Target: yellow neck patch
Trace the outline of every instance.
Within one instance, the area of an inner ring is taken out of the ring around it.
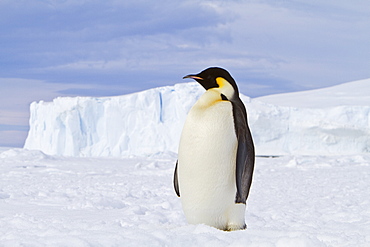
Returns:
[[[221,77],[217,77],[216,80],[216,82],[219,86],[218,92],[219,91],[223,94],[228,98],[231,99],[233,96],[235,91],[231,84],[225,79]]]
[[[222,88],[226,86],[227,84],[231,85],[228,83],[228,81],[221,77],[217,77],[216,79],[216,83],[218,84],[220,88]]]

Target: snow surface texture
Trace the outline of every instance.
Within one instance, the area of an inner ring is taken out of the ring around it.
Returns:
[[[207,246],[265,246],[269,247],[326,246],[370,246],[370,155],[334,156],[287,156],[271,159],[257,158],[254,179],[248,201],[246,216],[247,231],[226,232],[204,225],[191,225],[187,224],[181,208],[180,199],[176,196],[172,186],[172,177],[176,156],[168,154],[159,156],[128,158],[88,158],[49,156],[41,152],[18,149],[11,149],[0,153],[0,245],[5,247],[22,246]]]
[[[202,87],[196,83],[186,83],[165,87],[157,88],[137,93],[122,96],[99,98],[84,97],[66,98],[57,98],[50,102],[31,103],[30,130],[24,148],[40,150],[48,154],[88,157],[93,156],[111,156],[115,157],[133,155],[152,154],[171,151],[177,152],[180,134],[188,111],[204,91]],[[253,99],[241,94],[241,98],[247,107],[249,122],[258,155],[297,154],[361,154],[370,152],[370,80],[345,84],[327,89],[316,90],[280,96],[271,96]],[[306,108],[299,108],[295,106],[301,100]],[[285,103],[292,106],[280,106]],[[263,101],[275,103],[268,104]]]

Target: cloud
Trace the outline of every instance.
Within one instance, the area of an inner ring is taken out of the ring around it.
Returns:
[[[369,6],[359,1],[324,1],[291,0],[277,1],[258,0],[240,1],[172,1],[166,0],[154,1],[114,1],[79,1],[52,0],[48,1],[4,1],[0,2],[1,27],[5,35],[1,36],[0,61],[3,65],[0,69],[0,74],[4,77],[21,77],[63,83],[79,83],[101,85],[109,83],[117,85],[123,81],[132,81],[138,84],[138,77],[143,76],[137,91],[147,86],[172,82],[174,77],[190,70],[200,70],[209,66],[219,65],[235,71],[243,70],[254,75],[262,74],[260,79],[269,78],[280,83],[275,88],[289,86],[300,89],[328,85],[369,76],[367,56],[363,55],[369,43]],[[144,80],[151,77],[151,83]]]
[[[211,43],[219,41],[218,27],[228,21],[229,17],[223,15],[210,4],[205,4],[200,1],[133,1],[23,1],[16,3],[8,1],[0,4],[0,14],[5,16],[1,22],[2,31],[7,34],[2,37],[2,47],[0,51],[0,62],[5,65],[0,68],[0,74],[6,77],[17,77],[39,79],[50,81],[77,83],[69,75],[79,71],[87,76],[94,74],[116,73],[119,69],[125,78],[126,71],[149,71],[167,66],[175,61],[179,68],[190,59],[184,59],[184,53],[202,49]],[[83,81],[79,83],[90,83]]]
[[[239,17],[230,25],[233,41],[233,47],[237,47],[240,52],[249,53],[248,57],[256,57],[263,60],[275,62],[275,66],[268,66],[263,69],[266,73],[281,79],[293,82],[303,88],[318,87],[368,77],[370,72],[366,69],[370,64],[366,56],[362,56],[358,53],[368,50],[367,45],[370,40],[370,34],[365,31],[365,26],[370,26],[370,21],[368,17],[370,10],[368,6],[353,4],[350,8],[346,1],[329,1],[325,3],[321,1],[250,1],[241,3],[234,2],[227,7]],[[258,64],[249,66],[253,69],[258,68]],[[349,67],[354,68],[349,71]]]

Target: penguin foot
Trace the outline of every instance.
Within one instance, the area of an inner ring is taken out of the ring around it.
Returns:
[[[230,231],[243,230],[247,229],[247,225],[246,224],[242,225],[238,224],[229,224],[226,229],[226,231]]]

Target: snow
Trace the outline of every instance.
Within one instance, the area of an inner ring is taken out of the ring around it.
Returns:
[[[83,157],[121,157],[133,155],[148,155],[165,152],[177,152],[180,134],[188,111],[205,89],[196,83],[183,83],[122,96],[97,98],[87,97],[63,98],[57,98],[50,102],[35,102],[31,104],[30,130],[24,148],[40,150],[47,154]],[[240,96],[247,108],[250,126],[258,155],[283,155],[292,154],[296,155],[329,154],[365,154],[370,152],[370,104],[368,95],[370,94],[370,80],[363,80],[323,89],[282,95],[275,95],[253,99],[244,95]]]
[[[312,156],[291,155],[272,158],[257,158],[254,178],[247,207],[246,218],[248,229],[244,231],[224,232],[205,225],[193,225],[187,224],[181,208],[180,199],[176,196],[172,186],[172,177],[176,156],[172,153],[144,157],[116,158],[62,157],[24,149],[10,149],[0,151],[0,246],[176,246],[282,246],[286,247],[307,246],[370,246],[370,193],[369,189],[370,173],[370,155]]]

